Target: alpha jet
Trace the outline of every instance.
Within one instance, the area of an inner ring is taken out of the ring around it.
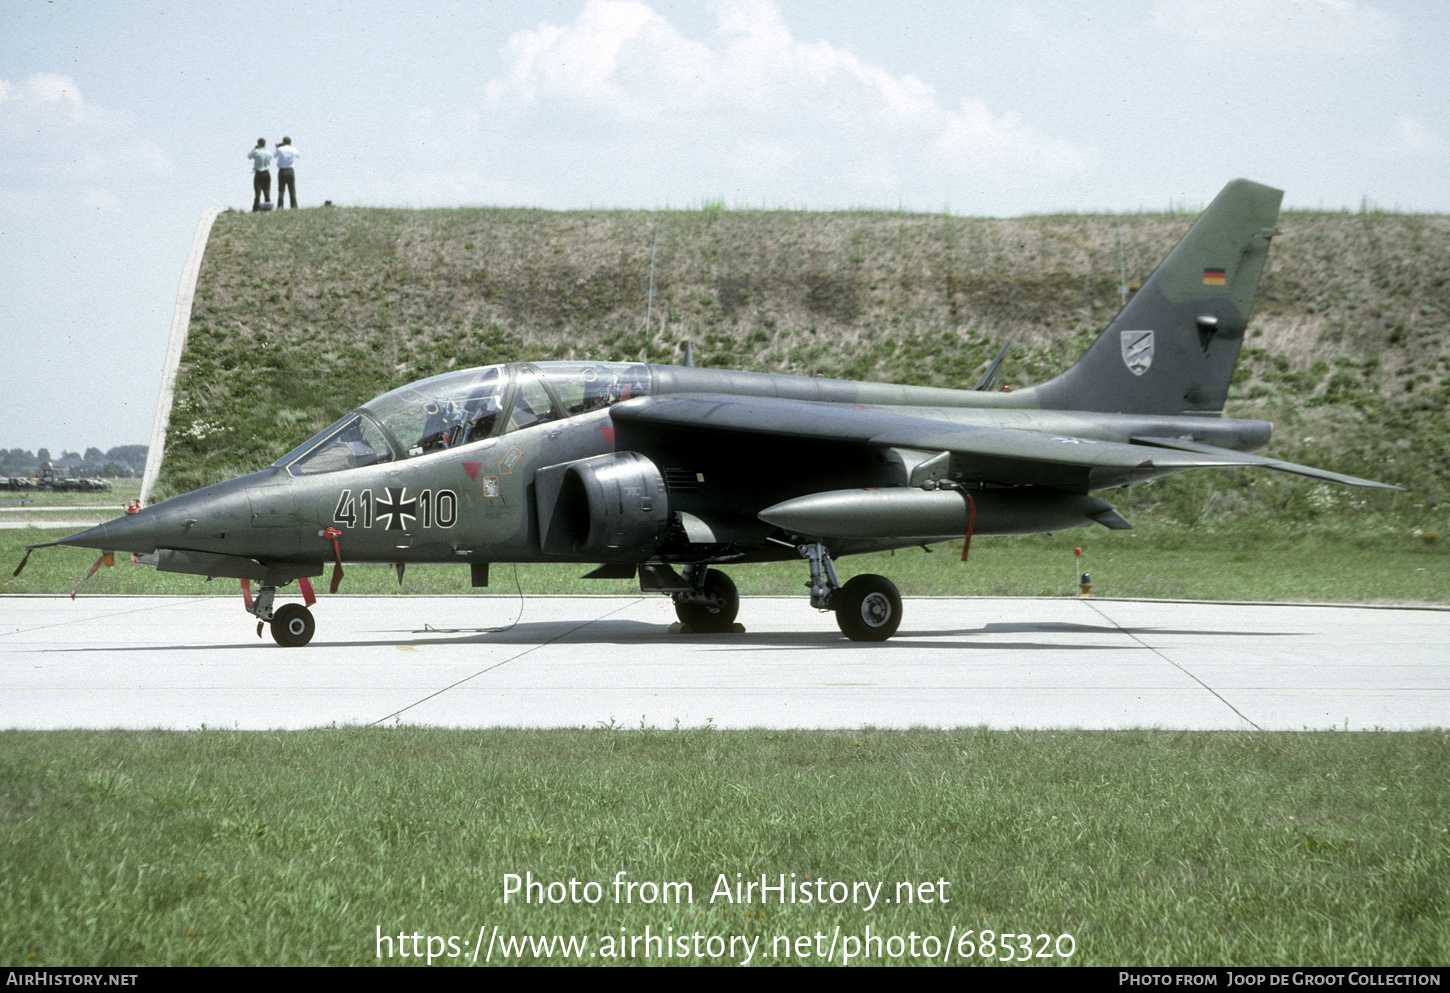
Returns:
[[[992,370],[970,391],[675,366],[609,362],[512,363],[452,372],[406,385],[368,402],[258,472],[182,495],[53,543],[132,553],[163,570],[242,579],[246,607],[281,645],[302,646],[314,635],[311,580],[334,561],[334,592],[343,562],[454,562],[471,567],[474,586],[486,585],[491,563],[552,561],[596,564],[589,577],[638,577],[641,589],[671,596],[680,620],[699,633],[732,631],[740,601],[724,566],[799,557],[808,563],[811,606],[834,611],[841,631],[851,640],[885,641],[901,623],[902,601],[892,581],[874,574],[839,582],[832,561],[843,555],[963,539],[964,558],[973,536],[1051,532],[1079,526],[1131,527],[1111,504],[1092,494],[1195,468],[1252,466],[1355,486],[1385,485],[1251,453],[1270,438],[1269,422],[1223,418],[1223,408],[1277,220],[1282,191],[1240,179],[1228,184],[1076,364],[1046,383],[1013,391],[991,390]],[[296,579],[307,603],[276,606],[276,591]]]

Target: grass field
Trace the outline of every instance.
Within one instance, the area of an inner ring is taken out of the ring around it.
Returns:
[[[907,961],[906,936],[935,936],[938,960],[952,932],[973,931],[981,965],[983,931],[1032,935],[1031,949],[1076,953],[1034,964],[1443,965],[1450,957],[1450,734],[928,731],[812,733],[686,729],[443,730],[407,728],[289,733],[0,732],[0,924],[6,965],[376,964],[381,935],[454,936],[453,958],[441,941],[433,965],[466,963],[479,934],[586,937],[583,960],[644,962],[644,947],[606,944],[645,933],[756,938],[755,964],[821,960],[794,955],[798,936],[901,936],[867,961]],[[859,903],[782,904],[771,895],[728,903],[715,888],[738,878],[882,884],[875,907]],[[503,901],[506,873],[536,880],[601,884],[577,904]],[[612,881],[623,871],[625,881],[690,883],[694,901],[646,902],[616,902]],[[491,961],[565,961],[563,954],[504,953],[493,943]],[[934,902],[895,902],[903,881]]]

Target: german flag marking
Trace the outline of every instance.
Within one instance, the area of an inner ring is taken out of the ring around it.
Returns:
[[[1206,268],[1203,272],[1203,276],[1202,281],[1204,285],[1215,285],[1219,286],[1226,285],[1226,270],[1222,268]]]

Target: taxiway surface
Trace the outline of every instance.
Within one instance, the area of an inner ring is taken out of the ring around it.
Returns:
[[[814,612],[798,598],[745,598],[739,615],[746,634],[671,635],[672,605],[663,597],[327,596],[314,609],[318,634],[305,648],[284,649],[258,638],[237,597],[7,597],[0,601],[0,728],[287,728],[396,721],[445,726],[675,726],[829,728],[935,726],[1232,729],[1407,729],[1450,726],[1450,611],[1331,606],[1068,599],[908,598],[902,630],[885,644],[857,644],[840,637],[833,615]]]

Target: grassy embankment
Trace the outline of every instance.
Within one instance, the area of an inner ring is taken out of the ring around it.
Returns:
[[[275,215],[225,214],[214,229],[201,276],[158,496],[258,469],[359,402],[404,382],[451,368],[507,360],[587,357],[678,362],[689,339],[703,365],[969,387],[1003,340],[1015,342],[1005,382],[1018,385],[1046,378],[1075,359],[1117,308],[1120,256],[1132,283],[1143,279],[1193,220],[1188,214],[1076,215],[995,220],[872,212],[824,213],[733,211],[712,206],[694,211],[318,210]],[[1404,485],[1404,494],[1359,491],[1266,472],[1197,472],[1106,495],[1140,527],[1135,537],[1091,529],[1045,539],[979,541],[970,567],[946,566],[950,552],[905,569],[904,588],[916,593],[1061,593],[1072,576],[1063,547],[1085,543],[1100,592],[1127,595],[1292,599],[1447,601],[1444,578],[1450,531],[1450,282],[1450,217],[1288,212],[1282,218],[1227,414],[1276,421],[1273,455]],[[745,592],[798,592],[800,570],[785,566],[736,569]],[[578,584],[575,569],[521,569],[530,589],[609,591],[609,583]],[[113,579],[120,571],[96,577],[96,590],[178,589],[176,577]],[[464,589],[456,569],[409,572],[411,591]],[[656,241],[654,326],[643,327],[652,240]],[[355,591],[390,588],[386,572],[358,569]],[[69,589],[74,564],[56,582],[7,583],[7,590]],[[902,556],[884,566],[848,560],[847,571],[904,572]]]
[[[804,733],[673,730],[454,731],[406,728],[285,733],[0,732],[0,915],[7,965],[376,964],[377,933],[459,936],[452,960],[440,943],[434,965],[464,963],[480,933],[586,936],[589,953],[608,953],[602,939],[657,934],[762,937],[755,964],[780,962],[778,936],[880,936],[935,935],[940,950],[952,929],[1001,932],[1074,936],[1072,964],[1441,965],[1450,957],[1450,796],[1443,787],[1450,751],[1447,734],[1218,734],[954,731]],[[733,886],[735,877],[885,883],[878,906],[812,905],[709,899],[722,873]],[[502,903],[505,873],[602,884],[598,905]],[[634,882],[690,882],[693,904],[615,904],[611,882],[621,870]],[[941,880],[949,902],[896,904],[896,883]]]

